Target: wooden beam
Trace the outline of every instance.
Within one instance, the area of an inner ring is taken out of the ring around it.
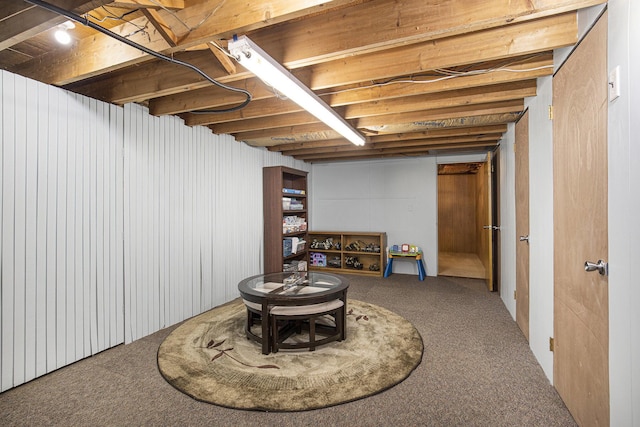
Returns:
[[[143,8],[142,11],[143,14],[156,29],[163,39],[171,46],[175,47],[178,43],[178,37],[171,28],[171,27],[160,14],[157,10],[147,8]]]
[[[516,100],[466,106],[455,107],[405,113],[391,114],[383,116],[378,116],[361,118],[357,120],[357,128],[366,128],[370,126],[374,127],[382,123],[388,125],[393,124],[420,123],[428,122],[434,120],[474,116],[519,112],[524,111],[524,100]]]
[[[228,74],[236,74],[237,70],[235,62],[225,53],[220,49],[223,49],[210,41],[207,45],[209,49],[224,68]]]
[[[482,126],[502,125],[514,122],[521,116],[522,110],[516,112],[478,115],[427,120],[418,121],[409,123],[394,123],[375,125],[371,125],[360,130],[371,138],[377,138],[392,135],[413,133],[451,128],[464,128]]]
[[[423,132],[430,132],[443,131],[442,126],[463,128],[468,127],[502,126],[506,123],[515,121],[524,107],[523,102],[519,101],[506,106],[499,103],[501,108],[495,105],[483,106],[483,110],[478,111],[480,115],[472,115],[476,112],[470,109],[465,116],[465,111],[456,110],[447,112],[446,109],[435,111],[426,111],[422,114],[416,114],[409,126],[406,126],[407,121],[402,119],[402,115],[394,120],[398,122],[387,122],[383,120],[369,126],[378,126],[383,123],[384,128],[394,129],[395,127],[412,128],[408,132],[418,131]],[[322,141],[340,138],[335,132],[331,133],[325,125],[321,123],[316,124],[284,127],[280,128],[238,133],[233,135],[239,141],[243,141],[252,146],[268,147],[283,144],[289,144],[314,141],[311,135]],[[516,112],[505,113],[483,114],[487,111],[503,110],[509,110],[516,109]],[[372,138],[383,138],[387,135],[369,137]],[[385,132],[394,135],[399,132]]]
[[[160,5],[164,8],[172,10],[180,10],[185,8],[185,0],[121,0],[117,0],[111,3],[110,6],[119,8],[132,9],[142,9],[146,8],[157,9],[161,8]]]
[[[483,45],[481,49],[474,41],[475,34],[449,38],[434,43],[422,44],[378,53],[374,59],[371,55],[349,58],[342,61],[319,65],[305,69],[306,75],[294,74],[314,90],[330,87],[338,87],[353,83],[354,79],[365,82],[422,72],[435,68],[445,68],[492,59],[483,55],[485,51],[496,59],[497,51],[503,54],[502,59],[509,57],[518,57],[551,49],[569,43],[575,43],[577,34],[575,15],[563,15],[559,22],[556,16],[545,20],[511,25],[501,29],[496,29],[489,33],[483,32],[479,37]],[[159,63],[151,70],[143,66],[126,77],[136,81],[136,85],[129,85],[119,76],[103,81],[104,88],[102,92],[109,91],[114,98],[110,101],[122,104],[123,100],[140,102],[152,97],[159,85],[165,88],[160,94],[168,96],[172,82],[166,79],[167,69],[173,65]],[[189,70],[177,71],[174,94],[187,86],[195,90],[212,84]],[[219,71],[210,75],[215,78],[224,78],[227,72],[218,66]],[[565,36],[563,43],[551,35],[559,31]],[[106,99],[93,91],[85,94],[102,99]],[[336,67],[336,71],[332,71],[332,67]],[[138,78],[141,73],[144,77]]]
[[[415,139],[424,139],[451,136],[474,135],[478,135],[488,133],[500,133],[502,134],[507,131],[507,124],[499,124],[497,125],[467,127],[455,127],[443,129],[431,129],[418,132],[382,135],[369,137],[371,142],[400,141]]]
[[[312,148],[332,147],[345,146],[352,146],[352,143],[344,139],[338,139],[334,140],[308,141],[294,142],[296,143],[281,144],[267,147],[268,151],[280,152],[296,150],[300,150]]]
[[[427,155],[431,150],[450,149],[464,149],[484,147],[489,147],[497,145],[499,141],[488,141],[486,142],[451,144],[444,144],[425,147],[382,149],[369,149],[365,147],[355,147],[349,151],[333,153],[305,154],[292,156],[297,159],[307,161],[311,161],[325,159],[330,159],[351,158],[355,156],[361,156],[398,155],[415,155],[420,154]]]
[[[326,14],[283,24],[276,33],[265,29],[251,33],[251,38],[275,59],[291,69],[407,45],[500,27],[506,24],[522,22],[605,3],[605,0],[520,0],[489,2],[485,0],[449,0],[444,6],[440,0],[400,0],[391,2],[387,0],[375,0],[367,3],[333,11]]]
[[[168,54],[207,42],[212,39],[225,38],[237,32],[245,32],[288,20],[310,13],[351,4],[359,0],[302,0],[293,2],[289,0],[275,0],[247,3],[243,0],[206,0],[175,13],[189,28],[198,28],[191,31],[186,28],[176,28],[177,34],[181,39],[180,47],[171,49],[159,33],[137,33],[138,26],[144,26],[146,19],[141,18],[111,29],[123,36],[131,35],[128,39],[143,45],[152,50]],[[146,61],[150,59],[149,55],[98,32],[95,36],[82,39],[73,50],[58,50],[35,60],[21,64],[12,71],[45,83],[63,85]],[[209,17],[214,14],[216,19],[209,19],[202,23],[203,17]]]
[[[316,117],[305,111],[301,111],[295,113],[249,119],[224,123],[217,123],[208,126],[217,134],[236,134],[242,132],[259,131],[268,129],[281,128],[287,126],[294,126],[318,123],[319,121]],[[187,116],[185,122],[188,124],[192,116]]]
[[[507,124],[496,125],[439,129],[434,129],[411,133],[386,135],[370,137],[367,144],[394,141],[409,141],[414,139],[429,140],[450,137],[471,136],[475,136],[491,134],[502,134],[507,131]],[[351,143],[341,139],[342,140],[304,141],[287,144],[282,144],[268,147],[268,151],[276,151],[280,152],[301,149],[337,146],[351,146]]]
[[[430,72],[434,76],[428,77],[413,76],[409,78],[397,78],[392,81],[375,84],[367,83],[360,87],[355,87],[344,90],[339,88],[331,90],[326,99],[333,106],[347,105],[375,99],[379,100],[390,99],[407,96],[455,90],[487,85],[534,79],[553,74],[553,54],[549,52],[514,58],[507,61],[496,61],[485,65],[485,68],[496,67],[496,69],[485,73],[465,75],[453,77],[440,75]]]
[[[375,149],[409,148],[423,147],[430,147],[448,144],[453,144],[485,142],[494,142],[499,141],[502,137],[502,133],[495,133],[493,134],[474,135],[440,138],[403,141],[390,142],[374,143],[368,145]]]
[[[348,119],[360,118],[388,114],[393,114],[416,111],[431,110],[460,106],[465,106],[521,99],[536,95],[536,80],[524,81],[464,89],[417,96],[412,96],[387,100],[383,102],[376,101],[350,105],[346,107],[344,117]]]
[[[382,79],[471,63],[494,60],[547,51],[553,49],[568,46],[577,43],[577,20],[575,12],[494,28],[474,33],[410,45],[372,54],[356,56],[309,66],[312,74],[311,89],[317,90],[366,81]]]
[[[351,89],[343,91],[339,89],[335,92],[321,96],[328,104],[334,107],[372,101],[380,101],[414,95],[426,94],[458,89],[465,89],[480,86],[534,79],[546,75],[550,75],[553,70],[553,59],[551,53],[544,53],[531,58],[519,59],[522,63],[509,65],[509,71],[494,71],[483,74],[458,77],[431,83],[422,82],[393,84],[381,86],[372,86]],[[209,87],[153,99],[149,103],[150,113],[156,115],[181,113],[191,110],[216,108],[237,103],[237,97],[217,87]],[[274,96],[274,92],[262,84],[254,84],[256,78],[245,80],[248,89],[252,94],[254,100],[264,99]],[[249,83],[253,89],[248,88]]]
[[[402,149],[403,151],[414,150],[420,148],[424,148],[428,149],[434,146],[439,146],[453,144],[468,144],[481,142],[484,143],[493,143],[501,138],[501,134],[488,134],[490,135],[459,137],[441,138],[430,140],[415,140],[408,142],[391,142],[372,144],[366,144],[367,149],[373,151],[389,151],[397,149]],[[281,153],[288,156],[299,156],[315,154],[331,154],[349,152],[353,152],[354,148],[353,144],[342,144],[338,146],[331,146],[327,145],[318,147],[301,149],[282,150]]]
[[[7,5],[3,4],[0,10],[3,15],[0,21],[0,51],[4,50],[52,28],[68,20],[68,18],[49,11],[43,8],[32,5],[25,2],[13,1]],[[78,14],[82,14],[101,6],[111,2],[108,0],[49,0],[50,3],[66,10],[70,10]]]
[[[158,60],[139,65],[132,70],[121,70],[86,81],[64,85],[63,88],[94,98],[117,104],[123,104],[131,102],[142,102],[150,98],[166,96],[194,88],[194,82],[206,82],[206,86],[211,86],[211,83],[190,69]],[[173,55],[178,59],[189,63],[211,76],[223,75],[227,74],[218,61],[212,60],[210,51],[190,51]],[[245,99],[242,95],[235,93],[227,93],[237,99]],[[242,87],[243,83],[238,83],[238,87]],[[235,104],[231,100],[228,104]],[[233,81],[230,85],[235,86]]]
[[[536,80],[507,84],[495,85],[485,88],[475,88],[430,95],[426,97],[409,97],[381,103],[376,102],[365,104],[349,106],[344,114],[347,119],[352,119],[377,115],[415,111],[421,111],[459,106],[464,106],[524,98],[536,95]],[[268,99],[260,101],[252,102],[249,106],[238,112],[219,114],[191,114],[184,117],[188,126],[209,125],[217,133],[233,133],[264,130],[287,126],[314,123],[319,121],[309,114],[301,112],[301,108],[294,104],[278,100]]]
[[[247,33],[304,17],[324,14],[332,10],[341,10],[346,7],[367,3],[368,0],[263,0],[249,2],[241,0],[216,0],[207,4],[197,4],[190,8],[193,14],[196,14],[201,21],[199,25],[190,32],[182,41],[181,45],[186,46],[197,44],[213,39],[230,39],[235,34]],[[202,21],[203,17],[211,16],[213,10],[215,18]]]
[[[130,102],[142,102],[152,98],[167,96],[190,90],[212,87],[212,83],[190,69],[165,62],[156,59],[139,65],[132,69],[119,70],[95,81],[78,82],[65,87],[91,97],[119,104]],[[174,56],[199,68],[208,75],[221,83],[241,87],[252,84],[243,82],[247,79],[256,80],[250,73],[242,71],[230,76],[218,61],[212,61],[210,51],[203,51],[191,51],[175,54]],[[299,70],[293,74],[304,83],[308,82],[310,74],[307,70]],[[204,109],[224,105],[216,102],[215,105],[200,105],[197,109]],[[157,112],[153,114],[159,115],[164,113]],[[171,74],[170,80],[166,77]],[[274,91],[270,90],[272,96]]]
[[[208,87],[195,90],[185,91],[161,97],[155,97],[149,101],[149,110],[151,114],[159,116],[160,115],[177,114],[191,111],[218,108],[237,104],[241,96],[225,89],[215,86]],[[254,101],[270,98],[274,96],[273,90],[269,88],[260,80],[255,77],[231,83],[232,86],[245,89],[251,93]]]
[[[214,114],[190,114],[186,116],[186,124],[189,126],[206,125],[216,123],[222,123],[270,116],[281,115],[289,113],[295,113],[305,110],[297,104],[287,99],[270,98],[250,102],[246,107],[241,110],[226,113]]]
[[[335,132],[331,130],[323,123],[312,124],[299,126],[291,126],[283,128],[260,130],[262,131],[241,132],[233,135],[237,140],[246,142],[250,145],[255,146],[266,146],[284,143],[290,143],[297,142],[299,137],[303,140],[324,139],[328,140],[333,139],[340,139],[339,135]],[[257,144],[253,141],[260,140],[261,142]],[[315,138],[309,138],[310,134]]]

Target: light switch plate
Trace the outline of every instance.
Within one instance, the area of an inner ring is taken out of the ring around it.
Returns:
[[[620,81],[620,67],[616,66],[609,74],[608,90],[609,96],[609,101],[611,102],[618,98],[621,94]]]

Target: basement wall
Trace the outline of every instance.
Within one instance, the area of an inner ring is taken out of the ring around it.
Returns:
[[[422,157],[413,159],[401,159],[313,164],[310,189],[311,207],[310,228],[315,231],[357,231],[386,232],[388,245],[408,243],[420,246],[424,252],[427,276],[437,276],[437,250],[438,246],[437,213],[437,166],[435,157]],[[416,262],[394,262],[394,272],[418,275]]]
[[[114,106],[49,86],[0,70],[0,179],[0,268],[0,392],[118,344],[130,342],[238,297],[237,284],[242,278],[262,272],[262,167],[283,165],[309,171],[309,166],[294,159],[238,143],[230,136],[215,135],[203,127],[187,127],[176,117],[152,117],[141,105]]]

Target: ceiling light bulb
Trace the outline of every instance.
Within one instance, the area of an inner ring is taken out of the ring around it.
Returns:
[[[72,21],[68,20],[61,24],[56,28],[58,28],[54,34],[55,39],[60,43],[64,45],[68,45],[71,41],[71,37],[67,30],[75,29],[75,25]]]
[[[54,35],[56,40],[60,43],[64,45],[66,45],[70,44],[71,40],[71,38],[69,34],[66,30],[62,29],[58,29],[55,33]]]

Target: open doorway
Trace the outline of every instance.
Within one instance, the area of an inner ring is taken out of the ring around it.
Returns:
[[[491,261],[487,262],[487,248],[486,236],[492,232],[484,227],[491,225],[487,218],[489,210],[487,194],[492,192],[487,178],[489,165],[485,162],[470,162],[453,164],[439,164],[438,170],[438,275],[448,276],[485,279],[491,275],[487,269],[492,269]],[[492,289],[492,283],[488,283],[488,287]]]

